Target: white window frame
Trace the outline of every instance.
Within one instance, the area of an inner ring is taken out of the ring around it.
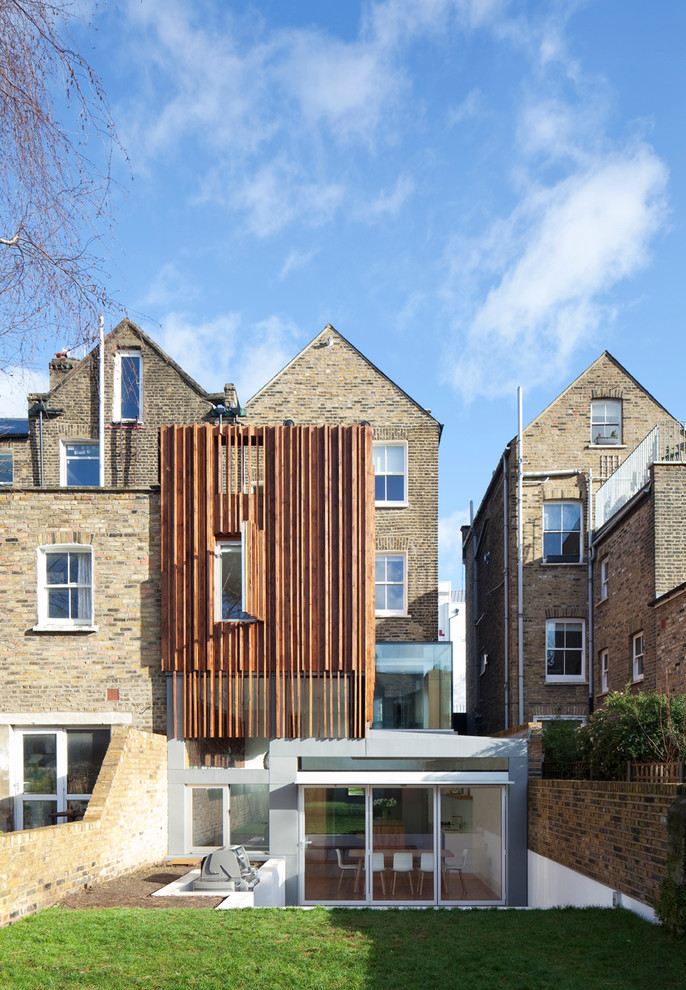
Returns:
[[[389,616],[407,616],[407,555],[406,551],[385,551],[376,553],[375,562],[380,558],[397,557],[402,558],[403,564],[403,579],[402,583],[403,591],[403,603],[401,609],[376,609],[374,614],[378,617]],[[401,582],[375,582],[375,591],[377,584],[383,584],[385,587],[391,585],[395,586]]]
[[[403,478],[404,500],[375,500],[375,507],[396,508],[403,508],[408,507],[408,446],[407,441],[379,441],[373,443],[373,450],[393,447],[402,449],[403,453]],[[383,472],[377,476],[397,476],[397,472]],[[375,470],[375,480],[377,475]]]
[[[600,561],[600,600],[605,600],[609,598],[609,561],[607,556]]]
[[[570,499],[559,499],[557,500],[547,500],[543,502],[542,537],[542,557],[543,563],[558,566],[566,566],[578,564],[583,562],[583,542],[584,526],[583,505],[580,500]],[[565,506],[574,506],[578,508],[579,512],[579,554],[578,558],[563,561],[549,560],[545,554],[545,539],[546,533],[557,533],[574,532],[576,531],[563,529],[558,530],[546,529],[545,524],[545,510],[547,506],[552,506],[557,505],[562,507],[563,514]]]
[[[38,620],[34,630],[39,631],[95,631],[98,627],[93,623],[94,605],[94,571],[92,546],[79,544],[52,544],[37,547],[37,606]],[[90,585],[73,583],[62,586],[47,586],[47,556],[52,553],[68,553],[90,555]],[[77,618],[57,619],[49,617],[48,596],[48,587],[90,588],[90,616],[86,619]]]
[[[632,678],[634,682],[641,681],[644,679],[644,638],[642,630],[632,636]]]
[[[115,353],[113,422],[143,422],[143,358],[141,349],[123,349]],[[137,358],[139,363],[138,398],[138,416],[134,418],[122,418],[122,398],[121,394],[122,384],[122,358]]]
[[[555,683],[586,683],[586,645],[585,640],[586,628],[586,624],[585,620],[577,618],[564,619],[560,618],[546,620],[545,629],[545,657],[546,683],[554,684]],[[548,674],[547,654],[548,650],[548,631],[550,626],[580,626],[581,630],[581,674]]]
[[[98,465],[98,479],[94,485],[85,487],[99,487],[99,462],[100,458],[99,441],[93,440],[62,439],[60,442],[60,484],[63,488],[68,486],[67,479],[68,461],[67,452],[67,446],[74,445],[88,445],[94,447],[96,451],[96,457],[83,458],[89,460],[95,460]],[[83,487],[81,486],[72,486],[75,487]]]
[[[245,526],[243,526],[240,539],[232,539],[219,541],[216,545],[215,554],[215,622],[238,622],[255,621],[246,611],[246,586],[247,572],[246,567]],[[223,617],[222,586],[222,558],[225,548],[238,547],[241,557],[241,616]]]
[[[622,401],[617,399],[607,398],[605,399],[600,398],[592,400],[590,413],[591,425],[591,444],[595,446],[610,447],[622,444]],[[616,422],[617,438],[598,438],[598,432],[597,427],[603,427],[609,425],[615,425],[615,418],[608,418],[607,411],[603,412],[602,421],[599,413],[595,413],[594,410],[601,405],[615,407],[617,411]]]
[[[0,487],[10,487],[14,485],[14,457],[12,448],[6,448],[4,449],[0,449],[0,458],[8,458],[11,465],[11,481],[0,481]]]
[[[601,651],[600,656],[601,684],[601,693],[607,693],[609,689],[609,651],[606,649]]]

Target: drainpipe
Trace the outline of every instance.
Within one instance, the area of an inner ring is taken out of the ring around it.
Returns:
[[[472,620],[473,638],[473,652],[474,656],[473,663],[474,689],[473,695],[474,701],[474,713],[475,721],[479,711],[479,679],[478,640],[478,627],[477,623],[479,606],[478,595],[477,539],[474,527],[474,513],[473,501],[470,499],[470,528],[472,539],[472,546],[473,550],[472,561],[473,593],[473,616]]]
[[[589,714],[593,713],[594,705],[594,654],[593,613],[593,517],[592,472],[589,468],[588,475],[588,603],[588,667],[589,689]]]
[[[40,480],[40,487],[44,487],[44,476],[43,453],[43,444],[42,421],[43,411],[45,407],[43,402],[40,402],[38,406],[39,420],[39,458]]]
[[[508,559],[508,509],[508,485],[507,470],[508,464],[506,454],[503,453],[502,460],[503,482],[503,496],[504,506],[503,510],[504,536],[504,561],[503,565],[504,587],[504,663],[505,677],[504,675],[505,729],[510,728],[509,711],[509,625],[508,620],[509,608]]]
[[[100,313],[99,320],[99,486],[104,488],[105,470],[104,435],[104,404],[105,400],[104,387],[105,364],[104,347],[104,315]]]
[[[517,565],[518,615],[518,725],[523,724],[524,701],[523,652],[523,530],[522,519],[523,497],[523,464],[522,441],[523,428],[522,421],[522,387],[518,386],[518,439],[517,462],[518,487],[517,498]]]

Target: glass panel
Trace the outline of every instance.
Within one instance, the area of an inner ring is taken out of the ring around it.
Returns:
[[[68,444],[66,448],[66,459],[67,473],[66,484],[70,486],[78,486],[85,487],[99,485],[99,448],[97,444]]]
[[[389,556],[386,558],[387,568],[387,580],[390,582],[397,582],[402,583],[404,579],[404,558],[400,556]]]
[[[40,800],[36,801],[22,801],[23,821],[23,829],[30,829],[52,825],[56,823],[56,818],[50,814],[57,811],[57,802]]]
[[[563,506],[563,530],[568,531],[580,531],[581,510],[579,505],[571,504],[567,504]]]
[[[2,451],[0,454],[0,485],[13,485],[13,451]]]
[[[385,594],[386,586],[382,584],[381,585],[377,584],[375,591],[375,611],[382,611],[386,609],[386,598]]]
[[[580,625],[570,625],[567,626],[566,641],[566,646],[571,649],[581,649],[582,645],[582,630]]]
[[[564,674],[563,651],[559,650],[548,650],[547,655],[547,670],[549,675],[560,675]]]
[[[47,583],[50,585],[68,583],[68,553],[46,553],[46,560]]]
[[[452,644],[448,642],[436,643],[376,643],[376,673],[373,727],[389,729],[449,729],[451,725],[452,697]]]
[[[386,501],[386,477],[383,475],[377,475],[375,478],[375,501]]]
[[[404,474],[404,446],[390,446],[386,448],[386,472],[389,474]]]
[[[559,533],[544,533],[544,557],[546,560],[550,560],[560,555],[561,551],[561,539]]]
[[[230,844],[239,844],[250,850],[269,851],[269,784],[230,784]]]
[[[53,732],[39,734],[24,734],[23,739],[23,791],[27,793],[50,794],[56,794],[57,782],[56,753],[56,736]]]
[[[386,560],[385,556],[377,555],[375,562],[375,578],[376,582],[385,582],[385,576]]]
[[[134,420],[140,418],[140,356],[129,355],[120,357],[121,363],[121,418],[125,420]]]
[[[386,501],[404,501],[404,475],[393,475],[386,478],[387,486]]]
[[[565,674],[569,676],[580,676],[582,672],[582,652],[575,650],[568,650],[566,654]]]
[[[110,739],[110,729],[87,730],[69,730],[67,736],[67,793],[75,795],[90,795],[95,785]]]
[[[580,556],[580,537],[578,532],[571,532],[569,533],[563,534],[562,549],[562,556],[569,559],[578,560]]]
[[[242,581],[241,550],[240,543],[221,547],[222,619],[238,619],[242,617]]]
[[[69,593],[67,589],[62,589],[48,592],[48,614],[49,618],[63,619],[69,617]]]
[[[544,505],[544,530],[555,530],[559,531],[561,528],[561,504],[549,503]]]
[[[374,445],[373,452],[374,469],[376,476],[385,473],[386,463],[386,448],[383,446],[378,446]]]
[[[193,847],[221,847],[224,843],[224,813],[223,788],[205,788],[193,787],[191,791],[192,812],[191,833],[191,843]]]
[[[376,788],[372,788],[372,899],[376,901],[395,902],[421,902],[434,900],[434,883],[435,863],[433,833],[433,789],[426,787]]]
[[[387,588],[387,598],[386,609],[391,610],[402,611],[404,604],[403,585],[389,585]]]
[[[460,902],[499,901],[503,900],[502,877],[503,847],[502,830],[502,788],[493,786],[474,787],[443,787],[439,789],[441,850],[442,854],[441,901],[446,902]]]
[[[364,865],[365,847],[365,788],[307,788],[303,790],[305,839],[304,854],[304,891],[306,902],[365,901]]]

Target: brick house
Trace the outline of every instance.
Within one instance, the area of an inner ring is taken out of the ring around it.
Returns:
[[[59,355],[50,393],[30,397],[29,445],[32,483],[0,490],[6,521],[0,601],[9,618],[0,717],[0,747],[7,770],[0,778],[0,801],[16,825],[37,826],[82,813],[111,727],[121,722],[168,735],[169,853],[190,855],[238,841],[257,859],[275,855],[284,862],[287,903],[525,903],[526,754],[523,742],[467,740],[450,732],[451,645],[437,642],[437,457],[441,426],[329,325],[246,405],[244,417],[230,385],[222,395],[208,395],[135,326],[125,320],[105,339],[103,376],[97,350],[78,365]],[[76,791],[70,784],[76,762],[83,771]],[[505,856],[505,840],[522,855]]]
[[[490,733],[531,721],[557,716],[582,718],[588,714],[593,694],[593,639],[591,538],[593,527],[593,498],[601,484],[606,481],[653,428],[671,415],[606,351],[521,432],[521,496],[518,481],[519,437],[514,437],[506,447],[471,525],[463,528],[463,557],[466,569],[467,613],[467,704],[473,732]],[[518,502],[521,497],[521,569],[518,565]]]
[[[594,696],[601,703],[608,691],[624,689],[628,683],[635,689],[684,694],[686,690],[686,474],[684,430],[682,425],[670,420],[656,428],[648,438],[649,454],[643,457],[645,443],[630,455],[623,467],[597,494],[599,524],[593,540],[594,634]]]
[[[166,689],[160,665],[160,506],[158,456],[160,424],[206,420],[224,396],[209,396],[135,325],[126,319],[105,337],[103,389],[101,393],[99,346],[80,362],[61,354],[50,363],[50,392],[29,396],[29,416],[23,427],[5,431],[0,450],[6,454],[6,471],[0,491],[0,615],[2,622],[2,690],[0,694],[0,829],[34,827],[81,816],[114,725],[123,723],[154,732],[166,733]],[[104,485],[100,487],[100,449],[104,450]],[[101,394],[104,416],[100,427]]]

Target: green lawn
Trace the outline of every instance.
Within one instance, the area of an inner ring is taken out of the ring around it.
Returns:
[[[431,990],[435,988],[545,990],[658,987],[662,990],[686,987],[686,944],[624,910],[574,909],[544,911],[446,910],[271,910],[211,912],[188,909],[70,911],[55,907],[0,931],[0,983],[3,990],[139,990],[275,990],[279,988],[310,990]]]

